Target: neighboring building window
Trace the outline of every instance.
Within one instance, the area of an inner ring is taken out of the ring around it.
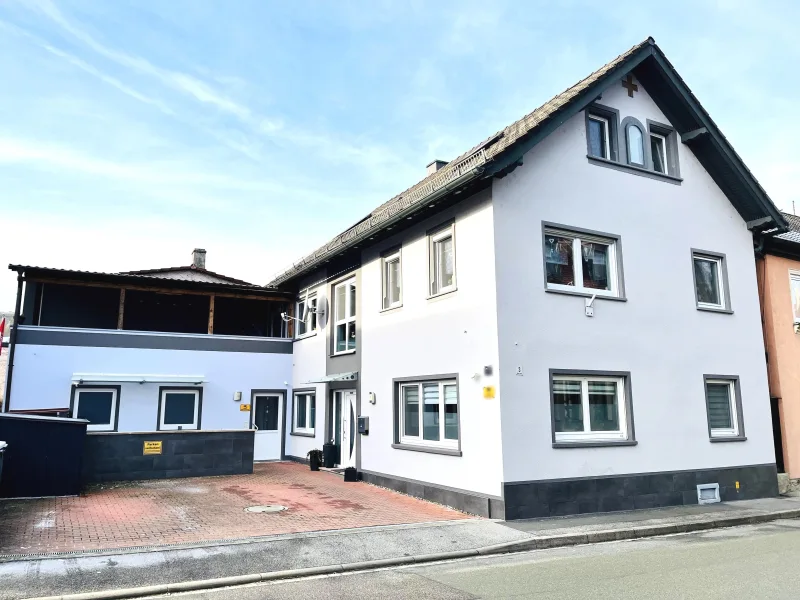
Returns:
[[[382,258],[382,285],[383,295],[382,306],[384,310],[397,307],[402,305],[402,278],[401,251],[398,249],[397,251],[387,255]]]
[[[454,222],[449,225],[429,234],[429,260],[430,282],[430,295],[434,296],[456,290],[456,260],[454,240]]]
[[[544,231],[544,247],[547,290],[578,292],[602,296],[620,296],[618,252],[618,238],[611,238],[569,230],[546,227]]]
[[[589,114],[587,118],[587,128],[589,155],[610,160],[610,127],[608,118],[593,114]]]
[[[606,442],[615,443],[629,440],[629,420],[630,406],[629,391],[626,387],[626,376],[612,376],[585,374],[568,374],[553,373],[551,377],[551,385],[554,443],[587,443]]]
[[[334,354],[349,352],[356,349],[356,279],[353,278],[334,287]]]
[[[744,434],[740,394],[738,382],[738,378],[721,376],[705,376],[705,390],[709,433],[711,440],[721,440],[744,439]]]
[[[294,431],[298,433],[310,434],[314,434],[315,430],[316,404],[314,393],[305,393],[296,393],[294,396]]]
[[[75,389],[72,414],[74,418],[85,419],[90,422],[87,426],[87,431],[115,431],[117,427],[118,408],[119,388],[84,387]]]
[[[645,156],[642,131],[637,125],[629,124],[626,128],[626,135],[628,159],[629,164],[645,167]]]
[[[162,389],[160,398],[159,415],[159,430],[193,430],[200,429],[200,418],[201,392],[196,389],[176,389]]]
[[[667,157],[667,142],[666,137],[657,133],[651,132],[650,137],[651,153],[654,171],[664,174],[668,174]]]
[[[800,272],[790,272],[790,278],[791,296],[793,311],[794,324],[800,324]]]
[[[705,310],[730,311],[730,302],[727,291],[727,273],[724,255],[693,250],[692,255],[696,300],[697,308]]]
[[[401,444],[418,445],[449,448],[458,448],[459,432],[458,405],[458,388],[455,380],[445,380],[441,381],[423,381],[399,384],[400,411],[399,438]]]
[[[317,303],[317,298],[316,294],[309,294],[306,296],[301,294],[301,298],[297,303],[297,334],[297,338],[314,333],[317,329],[317,317],[316,313]]]

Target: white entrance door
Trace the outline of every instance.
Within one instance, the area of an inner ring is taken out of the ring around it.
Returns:
[[[357,429],[356,394],[355,390],[344,390],[336,392],[338,404],[341,408],[341,454],[340,467],[344,468],[356,466],[356,443]]]
[[[276,394],[255,394],[251,408],[253,426],[255,430],[254,455],[254,461],[281,460],[281,450],[282,424],[283,420],[281,396]]]

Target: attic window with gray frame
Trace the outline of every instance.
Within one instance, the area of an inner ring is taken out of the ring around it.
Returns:
[[[648,120],[646,125],[648,125],[650,157],[652,168],[656,173],[678,177],[679,175],[678,156],[675,131],[671,127]]]
[[[613,109],[599,105],[593,104],[585,112],[586,118],[587,149],[589,156],[612,161],[618,161],[617,140],[618,112]]]

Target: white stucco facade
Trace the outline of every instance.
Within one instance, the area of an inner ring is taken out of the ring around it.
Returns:
[[[585,121],[582,112],[563,125],[523,157],[525,163],[504,179],[494,180],[492,190],[495,226],[504,477],[506,482],[722,467],[774,463],[774,455],[752,236],[741,217],[687,147],[678,143],[681,185],[594,165],[587,159]],[[636,446],[557,449],[552,448],[549,369],[630,371]],[[592,319],[584,315],[584,298],[545,292],[542,249],[542,221],[620,235],[626,302],[596,299]],[[746,441],[739,443],[709,443],[703,374],[722,374],[740,377]],[[691,254],[693,248],[726,254],[732,314],[717,314],[696,309]],[[632,115],[644,124],[648,119],[669,124],[642,86],[632,99],[616,82],[597,101],[620,111],[619,119]]]

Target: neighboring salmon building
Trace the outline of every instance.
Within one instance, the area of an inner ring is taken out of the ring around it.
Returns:
[[[800,217],[790,214],[783,214],[790,227],[788,232],[767,238],[756,247],[759,294],[761,300],[767,363],[778,471],[787,473],[791,479],[800,479]]]

